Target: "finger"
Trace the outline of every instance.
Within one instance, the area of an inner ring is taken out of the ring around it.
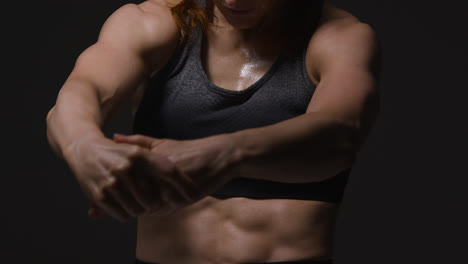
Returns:
[[[138,162],[142,162],[140,167],[143,175],[147,175],[155,181],[159,182],[160,191],[166,191],[167,188],[176,190],[179,192],[186,193],[186,191],[179,187],[176,181],[172,175],[175,167],[173,162],[162,156],[158,154],[152,152],[148,152],[147,155],[142,156]],[[185,194],[183,197],[187,200],[191,200]]]
[[[130,216],[120,205],[110,194],[104,191],[100,193],[99,198],[95,200],[96,205],[98,205],[104,212],[113,217],[121,222],[126,222],[130,220]]]
[[[162,200],[173,208],[179,208],[187,205],[191,202],[188,200],[182,195],[174,188],[168,183],[165,185],[163,185],[164,191],[161,192],[162,198]]]
[[[142,176],[138,175],[134,181],[130,190],[131,190],[135,197],[146,210],[149,211],[156,209],[160,206],[161,201],[159,193],[160,191],[160,183],[157,182],[148,175],[144,173]]]
[[[118,143],[122,143],[138,145],[145,148],[150,149],[151,149],[163,141],[163,140],[155,138],[142,135],[124,135],[116,133],[115,133],[113,138],[114,142]]]
[[[96,219],[104,215],[104,212],[93,202],[91,202],[90,209],[89,207],[88,214],[89,216]]]
[[[204,197],[198,186],[192,178],[181,170],[180,171],[177,167],[175,175],[179,177],[179,181],[183,183],[187,186],[187,190],[189,191],[188,195],[192,202],[196,201]]]
[[[184,198],[180,196],[177,192],[178,191],[173,190],[168,183],[164,184],[161,188],[160,197],[160,207],[155,210],[149,211],[150,215],[167,215],[184,206],[188,204],[187,203]]]
[[[122,175],[116,172],[122,181],[140,205],[142,207],[146,210],[149,211],[156,209],[160,203],[160,196],[159,194],[161,181],[153,176],[154,171],[149,170],[147,163],[143,158],[139,158],[134,160],[134,166],[132,166],[131,170],[127,175]]]
[[[129,215],[133,217],[136,217],[144,212],[145,210],[139,203],[128,189],[126,185],[120,180],[118,180],[116,184],[112,187],[108,189],[105,190],[110,193],[112,196]]]
[[[176,189],[188,202],[194,202],[202,196],[196,184],[191,178],[176,167],[175,164],[166,158],[154,152],[144,157],[147,157],[149,166],[153,168],[153,170],[159,172],[161,179],[170,183],[172,187]]]
[[[142,173],[131,175],[135,177],[122,177],[122,180],[138,204],[142,207],[144,211],[150,211],[158,207],[160,202],[159,195],[158,196],[159,189],[158,185],[149,175]]]
[[[192,203],[200,199],[202,195],[198,187],[194,181],[185,173],[180,170],[176,167],[174,167],[173,171],[167,179],[178,192],[188,203]]]

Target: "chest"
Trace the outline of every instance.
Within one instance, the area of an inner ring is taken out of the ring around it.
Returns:
[[[236,91],[226,89],[230,86],[211,81],[202,73],[197,61],[189,58],[186,64],[172,78],[151,84],[148,91],[143,99],[134,123],[134,132],[160,138],[187,139],[199,138],[224,133],[230,133],[245,129],[269,125],[303,114],[306,110],[314,90],[313,86],[305,80],[301,64],[296,61],[287,62],[282,59],[277,60],[269,71],[257,81],[253,80],[246,84],[247,88]],[[231,76],[221,71],[219,76]],[[248,85],[255,81],[252,86]]]
[[[202,46],[200,52],[200,59],[203,70],[210,82],[217,86],[227,90],[238,91],[244,90],[258,81],[271,70],[278,56],[262,56],[252,49],[241,49],[227,53],[227,54],[218,49]],[[305,57],[306,62],[304,66],[307,73],[307,77],[313,82],[315,86],[318,84],[314,68],[315,66],[314,61],[311,57],[307,49]]]
[[[202,42],[203,38],[199,37],[193,46],[185,46],[173,62],[167,69],[146,88],[148,92],[141,101],[139,114],[136,116],[134,126],[136,132],[157,137],[165,137],[177,139],[187,139],[198,138],[223,133],[229,133],[240,130],[273,124],[303,114],[306,110],[315,88],[307,69],[306,60],[307,51],[298,52],[294,57],[279,56],[280,52],[261,52],[261,47],[255,45],[255,49],[226,48],[218,42]]]
[[[210,82],[219,87],[227,90],[236,91],[241,91],[246,89],[254,84],[262,78],[271,68],[277,58],[261,58],[254,55],[252,51],[244,50],[237,51],[227,55],[215,50],[208,50],[201,53],[201,61],[203,70]]]

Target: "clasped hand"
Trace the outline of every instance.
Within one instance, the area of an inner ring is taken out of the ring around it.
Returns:
[[[236,145],[228,136],[222,135],[193,140],[186,140],[158,139],[141,135],[134,135],[128,136],[115,134],[113,140],[99,141],[86,141],[79,146],[74,146],[70,152],[77,152],[69,162],[71,168],[77,178],[80,185],[91,201],[91,206],[87,214],[96,219],[106,213],[122,222],[144,214],[165,215],[195,202],[210,194],[223,185],[237,174],[235,164],[238,159]]]

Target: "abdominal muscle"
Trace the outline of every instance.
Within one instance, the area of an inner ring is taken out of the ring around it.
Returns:
[[[339,204],[319,201],[284,199],[253,199],[242,197],[218,198],[207,196],[197,202],[165,216],[155,216],[145,215],[138,217],[136,257],[143,261],[164,264],[185,264],[233,264],[253,262],[273,262],[297,260],[308,258],[319,260],[332,258],[334,230]],[[273,62],[258,64],[257,72],[248,73],[255,79],[242,79],[242,74],[233,77],[220,75],[229,72],[240,72],[238,71],[226,71],[216,72],[216,69],[224,69],[214,55],[205,60],[206,74],[214,84],[232,90],[239,90],[239,86],[246,87],[254,82],[267,71]],[[343,10],[335,8],[326,1],[323,13],[323,23],[329,19],[352,16]],[[147,84],[142,84],[137,90],[134,99],[132,113],[135,114]],[[228,65],[230,69],[244,69],[245,61],[241,61],[236,65]],[[231,63],[242,57],[234,53],[232,59],[227,61]],[[226,83],[226,80],[241,80],[247,83]],[[309,75],[316,86],[318,82],[308,68]]]
[[[212,263],[223,264],[255,262],[270,262],[294,260],[309,258],[320,260],[331,258],[335,223],[338,210],[338,204],[318,201],[283,199],[253,199],[242,197],[234,197],[219,199],[211,196],[207,196],[197,202],[165,216],[154,216],[146,215],[138,217],[137,228],[137,238],[136,257],[142,261],[162,263],[178,263],[205,264]]]
[[[195,264],[227,264],[255,262],[275,262],[311,258],[319,260],[331,258],[332,253],[333,235],[338,208],[338,204],[319,201],[284,199],[253,199],[242,197],[219,198],[208,196],[199,201],[166,216],[157,216],[143,215],[138,218],[136,257],[142,261],[166,264],[182,264],[186,263]],[[243,80],[237,76],[233,77],[222,75],[227,71],[216,72],[209,69],[223,69],[227,67],[207,67],[207,73],[213,83],[226,89],[235,90],[240,86],[249,86],[264,74],[274,61],[268,61],[258,67],[258,74],[248,74],[257,77],[248,79],[245,83],[229,82],[225,80]],[[137,91],[134,98],[133,114],[134,116],[146,88],[144,83]],[[242,61],[237,65],[229,65],[230,70],[235,68],[242,69]],[[214,64],[208,59],[208,66]],[[240,58],[235,54],[234,58]]]

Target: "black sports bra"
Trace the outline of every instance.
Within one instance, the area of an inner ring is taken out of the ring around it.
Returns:
[[[194,139],[224,133],[229,133],[245,129],[270,125],[305,113],[316,87],[309,77],[305,65],[306,50],[299,52],[295,58],[280,56],[265,75],[246,89],[239,91],[228,90],[214,85],[207,77],[201,64],[200,55],[203,32],[199,29],[194,32],[194,41],[189,45],[181,41],[167,65],[152,78],[136,113],[132,132],[160,138],[182,139]],[[233,197],[238,196],[262,199],[286,199],[317,200],[337,203],[341,201],[351,169],[347,169],[335,176],[321,182],[305,183],[285,183],[239,177],[230,181],[211,195],[215,197]]]

